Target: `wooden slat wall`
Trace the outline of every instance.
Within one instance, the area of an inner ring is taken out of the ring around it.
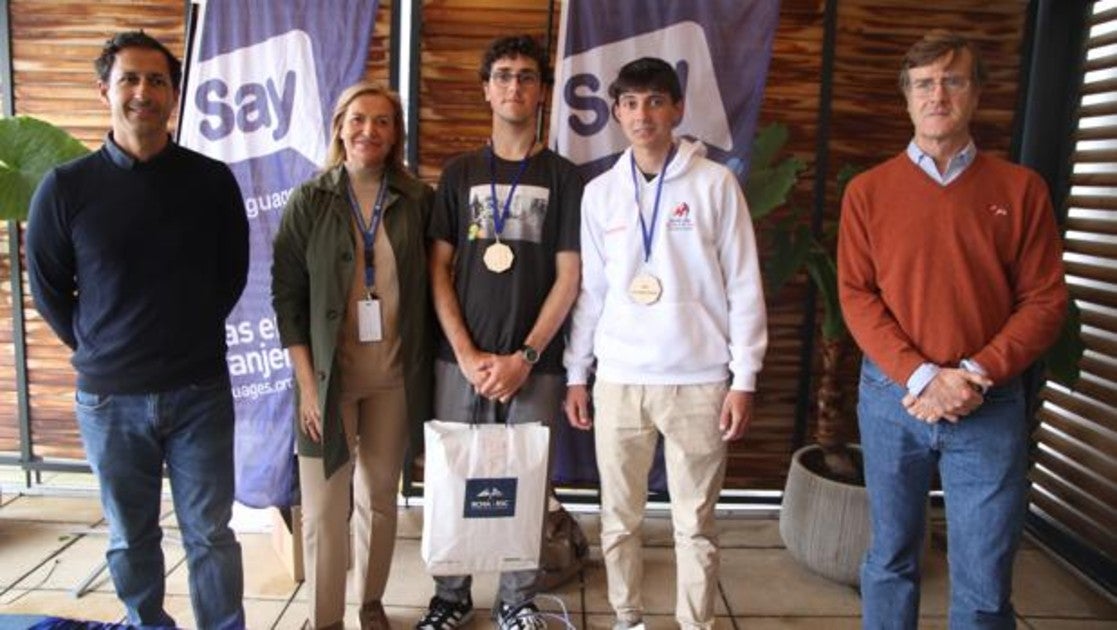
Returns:
[[[432,184],[436,184],[443,163],[450,157],[479,146],[490,135],[491,111],[483,98],[478,72],[481,55],[491,40],[504,35],[524,33],[535,36],[542,42],[546,42],[549,0],[521,0],[513,7],[503,0],[427,0],[422,7],[422,30],[420,42],[421,68],[419,99],[421,105],[419,138],[420,176]],[[554,16],[555,32],[551,40],[551,51],[557,39],[558,6],[556,2]]]
[[[1082,337],[1088,349],[1080,365],[1083,375],[1072,391],[1052,383],[1043,392],[1044,404],[1040,413],[1041,425],[1036,435],[1039,445],[1031,477],[1033,482],[1032,511],[1117,563],[1117,447],[1117,299],[1117,239],[1117,154],[1117,125],[1108,114],[1117,108],[1117,88],[1110,77],[1117,71],[1117,59],[1098,50],[1113,38],[1096,35],[1100,26],[1111,30],[1117,22],[1117,10],[1106,14],[1094,17],[1088,46],[1087,73],[1084,81],[1070,195],[1065,204],[1068,210],[1065,259],[1071,293],[1082,311]]]
[[[984,98],[976,132],[980,146],[1003,153],[1010,140],[1019,44],[1026,4],[1021,0],[980,3],[949,0],[932,5],[900,1],[843,0],[839,5],[831,173],[844,163],[871,165],[899,151],[910,137],[910,126],[894,81],[901,53],[926,29],[938,25],[957,29],[978,38],[993,70],[993,84]],[[11,0],[17,112],[38,115],[67,127],[93,146],[99,143],[107,123],[106,113],[95,97],[90,62],[103,38],[124,24],[143,26],[181,52],[183,15],[181,0],[115,1],[93,5],[81,0]],[[548,0],[523,0],[513,5],[505,0],[426,0],[422,7],[419,155],[419,173],[426,181],[435,182],[447,157],[480,145],[489,134],[490,116],[476,73],[480,54],[492,37],[518,32],[546,35]],[[800,332],[805,284],[800,280],[769,299],[770,349],[760,381],[756,417],[750,434],[732,449],[727,485],[734,488],[781,489],[790,453],[800,367]],[[824,0],[783,0],[760,125],[780,121],[791,128],[788,150],[806,161],[810,167],[796,192],[796,204],[811,205],[822,52]],[[70,404],[72,378],[66,353],[28,306],[36,441],[60,440],[46,451],[81,456],[76,435],[62,430],[73,425]],[[390,21],[387,3],[382,2],[368,68],[369,77],[386,80],[387,39]],[[854,402],[857,357],[850,351],[844,380],[848,407]],[[838,205],[831,185],[826,220],[836,219]],[[557,39],[559,3],[555,4],[553,39]]]
[[[0,222],[0,452],[18,452],[20,443],[16,379],[16,369],[15,352],[13,341],[13,299],[10,280],[11,276],[11,261],[7,255],[10,238],[7,222]]]
[[[832,168],[848,163],[869,166],[891,157],[904,148],[913,134],[903,97],[897,86],[900,61],[907,48],[931,28],[945,28],[970,37],[978,46],[988,66],[989,79],[982,91],[980,104],[973,121],[972,130],[979,149],[1006,155],[1012,139],[1021,48],[1027,5],[1024,0],[1004,0],[976,3],[965,0],[945,0],[933,3],[916,3],[905,0],[843,0],[840,4],[834,75],[833,124],[830,146]]]
[[[726,485],[734,488],[782,489],[790,458],[799,384],[802,374],[800,363],[805,283],[788,284],[778,295],[766,295],[769,321],[769,347],[759,379],[754,420],[745,438],[731,446]],[[795,193],[795,203],[804,207],[810,206],[819,104],[819,85],[822,63],[824,3],[818,0],[784,0],[781,4],[780,19],[774,43],[765,95],[757,126],[778,122],[789,127],[788,154],[796,156],[809,165]],[[765,242],[764,226],[757,226],[759,243]]]
[[[72,0],[12,0],[10,4],[14,74],[13,81],[16,113],[36,115],[63,127],[90,146],[98,146],[107,129],[107,111],[97,98],[96,79],[92,64],[105,40],[119,30],[141,28],[161,41],[180,57],[184,47],[184,2],[153,2],[110,0],[95,3]]]
[[[104,41],[113,33],[123,28],[142,28],[162,41],[179,56],[183,52],[184,26],[183,2],[128,2],[120,0],[92,3],[70,0],[15,0],[10,2],[15,113],[35,115],[65,128],[91,147],[99,146],[107,129],[107,110],[97,97],[96,78],[92,64]],[[35,310],[24,278],[26,329],[31,425],[36,456],[83,460],[84,456],[72,409],[74,373],[69,361],[70,352],[56,337]],[[14,407],[10,423],[15,423]]]

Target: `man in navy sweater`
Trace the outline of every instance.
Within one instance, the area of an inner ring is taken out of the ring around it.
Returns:
[[[166,127],[178,97],[181,63],[161,43],[141,32],[126,32],[109,39],[95,63],[100,97],[111,112],[111,131],[99,151],[56,168],[47,175],[34,195],[26,237],[30,285],[39,311],[64,343],[74,350],[72,361],[77,371],[76,413],[87,457],[100,482],[102,504],[111,530],[107,563],[131,625],[175,626],[164,608],[164,558],[161,550],[160,503],[165,464],[188,563],[194,615],[198,628],[244,628],[241,551],[229,525],[233,499],[233,403],[225,358],[225,320],[245,286],[248,262],[248,228],[242,198],[233,175],[226,165],[173,144]]]

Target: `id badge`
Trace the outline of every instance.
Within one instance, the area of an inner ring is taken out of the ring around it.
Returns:
[[[382,328],[381,303],[379,299],[373,298],[368,298],[358,301],[358,315],[359,341],[364,342],[377,342],[382,340]]]

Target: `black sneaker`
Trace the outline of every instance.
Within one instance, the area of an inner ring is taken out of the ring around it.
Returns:
[[[473,617],[474,612],[471,600],[467,598],[463,603],[453,602],[434,596],[430,601],[428,609],[414,627],[418,630],[452,630],[463,626],[469,622]]]
[[[529,602],[518,607],[514,607],[506,604],[500,604],[498,626],[500,630],[539,630],[547,628],[547,624],[534,602]]]

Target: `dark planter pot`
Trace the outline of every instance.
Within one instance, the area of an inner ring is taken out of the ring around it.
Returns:
[[[868,547],[870,535],[870,521],[867,491],[864,486],[839,482],[826,478],[805,464],[804,460],[821,459],[821,449],[816,444],[802,448],[794,453],[789,471],[783,496],[779,527],[781,536],[788,550],[794,558],[812,571],[833,581],[853,586],[859,586],[861,562]],[[860,447],[849,445],[856,458],[860,460]]]

